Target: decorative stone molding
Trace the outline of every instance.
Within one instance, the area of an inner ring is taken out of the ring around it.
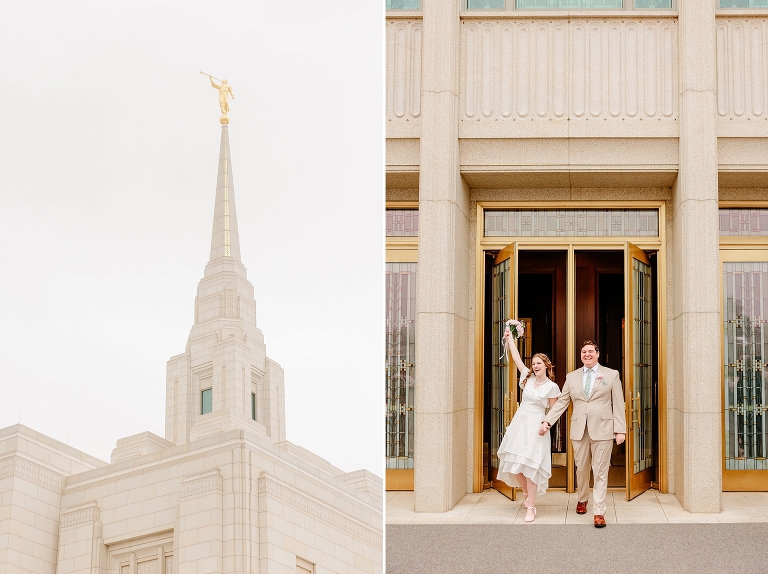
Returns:
[[[34,462],[16,455],[0,460],[0,479],[15,476],[58,494],[62,493],[64,480],[64,476],[61,474],[46,468]]]
[[[322,503],[313,499],[289,486],[262,472],[258,480],[258,490],[260,495],[267,495],[280,500],[336,528],[345,532],[378,549],[382,549],[382,534],[336,511]]]
[[[191,371],[196,374],[202,371],[213,367],[213,361],[207,361],[196,365],[191,366]],[[215,333],[211,336],[214,338],[217,338],[217,335]]]
[[[216,490],[221,491],[223,486],[223,479],[218,469],[188,476],[184,478],[181,485],[181,497],[198,496]]]
[[[234,338],[228,338],[219,342],[214,345],[214,349],[220,349],[233,344],[241,349],[245,352],[251,352],[251,348],[239,340]]]
[[[158,559],[154,559],[137,563],[137,570],[138,574],[159,574],[158,563]],[[170,574],[172,571],[172,558],[166,558],[166,574]],[[121,569],[121,574],[130,574],[130,565],[123,565]]]
[[[765,45],[768,40],[768,18],[744,18],[732,16],[717,18],[717,111],[719,116],[732,120],[761,119],[768,117],[768,104],[766,100],[764,84],[768,72],[766,65]]]
[[[148,561],[142,562],[137,565],[138,574],[158,574],[158,563],[157,559]]]
[[[98,520],[99,516],[99,509],[96,502],[91,502],[68,510],[62,513],[60,527],[63,528],[77,526],[81,524]]]
[[[422,21],[415,20],[391,20],[387,22],[386,31],[387,61],[386,69],[387,83],[386,114],[389,122],[407,121],[412,122],[420,120],[421,110],[422,52]]]
[[[462,75],[461,118],[463,122],[542,121],[546,122],[563,121],[617,122],[623,126],[641,119],[673,124],[677,119],[677,21],[675,17],[649,19],[637,17],[608,18],[573,17],[566,19],[462,19]]]
[[[218,341],[218,334],[214,332],[215,333],[209,333],[195,338],[190,340],[190,344],[194,346],[202,344],[210,340]]]
[[[236,274],[228,272],[220,272],[208,278],[202,279],[199,283],[198,289],[201,290],[213,284],[221,282],[235,282],[239,283],[243,286],[250,288],[252,288],[249,282]]]

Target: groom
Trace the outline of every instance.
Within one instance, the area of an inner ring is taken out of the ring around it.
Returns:
[[[538,434],[542,435],[554,424],[572,401],[573,407],[570,428],[570,436],[574,449],[577,478],[578,500],[576,510],[577,514],[585,514],[589,495],[590,466],[594,475],[593,501],[594,527],[601,528],[606,526],[605,520],[607,484],[613,440],[619,445],[625,441],[626,426],[624,397],[619,372],[598,364],[599,346],[590,340],[583,342],[581,352],[582,368],[567,374],[562,393],[543,421]]]

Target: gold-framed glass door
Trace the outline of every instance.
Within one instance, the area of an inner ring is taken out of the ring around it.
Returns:
[[[666,398],[666,305],[656,303],[666,301],[666,251],[664,202],[619,202],[573,201],[565,203],[499,201],[478,203],[476,236],[475,285],[477,318],[475,328],[475,419],[473,487],[476,493],[491,485],[496,462],[492,458],[491,416],[498,418],[505,410],[504,396],[510,397],[510,375],[500,361],[499,308],[492,308],[493,266],[507,260],[512,274],[507,281],[510,312],[503,319],[531,314],[526,302],[546,298],[543,291],[530,290],[536,276],[555,272],[552,292],[553,341],[531,341],[532,350],[537,352],[562,339],[566,342],[562,351],[556,349],[555,376],[577,368],[580,341],[585,337],[599,341],[607,366],[620,370],[624,383],[628,428],[632,428],[630,403],[635,405],[635,425],[632,449],[626,444],[611,453],[616,487],[626,491],[628,498],[651,486],[667,491]],[[565,487],[568,492],[575,491],[573,452],[565,424],[562,429],[567,453],[557,452],[560,467],[565,453]],[[629,314],[630,304],[643,312],[644,327],[637,335],[638,350],[628,348]],[[547,268],[547,257],[558,251],[567,255],[561,277],[565,286],[560,294],[557,272]],[[638,285],[637,301],[630,301],[633,258],[636,262],[634,273],[645,278]],[[550,328],[538,316],[533,332],[545,332]],[[496,424],[495,445],[503,438],[503,421]],[[526,254],[542,253],[542,258],[526,266]],[[593,314],[584,306],[586,293],[595,306]],[[514,413],[515,403],[505,406],[509,417]],[[601,332],[609,334],[608,340],[601,339]],[[634,479],[634,487],[630,486],[630,473]],[[589,276],[591,283],[581,280]]]
[[[505,431],[514,414],[516,399],[514,376],[516,368],[507,358],[504,353],[502,342],[505,321],[513,317],[514,307],[513,303],[514,289],[513,280],[515,272],[514,265],[515,248],[513,243],[499,251],[494,261],[492,275],[492,319],[492,340],[491,344],[493,364],[491,375],[491,393],[490,402],[491,412],[489,446],[490,466],[489,478],[493,488],[515,501],[515,489],[495,478],[500,464],[497,453]]]
[[[768,358],[768,250],[761,249],[721,250],[722,355],[723,461],[723,490],[768,491]]]
[[[654,476],[653,450],[654,446],[653,403],[653,334],[654,296],[652,266],[643,250],[627,242],[625,254],[626,267],[625,274],[626,287],[625,336],[625,365],[624,382],[627,413],[626,479],[627,499],[631,500],[651,487]]]

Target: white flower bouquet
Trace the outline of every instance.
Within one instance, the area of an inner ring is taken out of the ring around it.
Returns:
[[[511,319],[506,321],[502,338],[502,347],[503,351],[502,355],[499,359],[504,358],[505,354],[508,358],[510,346],[514,344],[514,341],[522,337],[525,328],[523,323],[520,321]]]
[[[523,335],[525,327],[521,321],[515,320],[510,319],[505,322],[504,338],[513,337],[515,340],[520,338]]]

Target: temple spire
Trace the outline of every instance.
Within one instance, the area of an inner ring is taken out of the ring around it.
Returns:
[[[231,257],[240,262],[240,250],[231,162],[229,146],[228,126],[223,123],[222,127],[218,173],[212,235],[210,261],[225,257]]]

